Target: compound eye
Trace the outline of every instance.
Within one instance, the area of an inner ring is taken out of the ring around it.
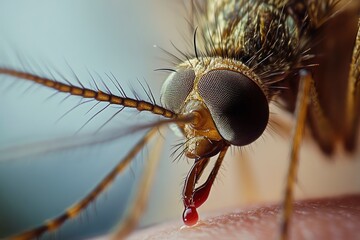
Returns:
[[[213,70],[203,76],[200,80],[198,86],[198,90],[213,118],[215,124],[221,136],[232,145],[243,146],[251,143],[261,136],[267,125],[269,117],[269,108],[267,99],[261,88],[251,79],[241,73],[228,70]]]
[[[160,100],[163,106],[168,109],[176,113],[179,113],[180,109],[186,98],[192,90],[194,85],[195,76],[195,72],[190,69],[182,69],[174,72],[167,78],[162,87]]]

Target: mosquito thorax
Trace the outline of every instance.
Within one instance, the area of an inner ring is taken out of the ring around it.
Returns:
[[[161,96],[161,100],[164,106],[175,113],[179,116],[193,114],[193,122],[186,124],[180,124],[179,127],[187,139],[186,144],[187,151],[185,155],[191,158],[209,157],[218,153],[225,144],[229,145],[242,146],[247,145],[253,142],[262,135],[267,126],[269,118],[269,107],[268,92],[267,88],[257,76],[246,66],[243,63],[230,59],[219,58],[196,58],[185,62],[179,65],[176,71],[169,76],[162,87]]]

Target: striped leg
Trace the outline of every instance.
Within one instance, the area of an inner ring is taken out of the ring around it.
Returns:
[[[347,112],[346,116],[347,122],[346,121],[347,130],[345,142],[347,150],[353,150],[356,145],[356,139],[358,132],[358,127],[360,115],[360,18],[359,20],[358,27],[358,31],[353,52],[352,61],[350,69],[348,85],[347,102]]]
[[[141,216],[142,216],[144,211],[145,211],[155,172],[156,172],[156,168],[160,159],[160,155],[162,152],[161,148],[163,148],[164,138],[159,138],[152,150],[149,157],[146,160],[147,163],[144,170],[142,179],[136,192],[137,193],[132,204],[119,224],[115,230],[113,235],[113,239],[123,239],[132,232],[137,225]]]
[[[59,228],[68,220],[77,216],[106,189],[110,186],[118,174],[122,173],[131,162],[138,153],[156,132],[158,128],[152,128],[135,146],[114,168],[90,193],[81,200],[69,208],[62,214],[54,218],[47,221],[42,225],[38,227],[10,237],[10,239],[22,240],[29,239],[37,238],[47,232],[53,231]]]
[[[290,218],[292,214],[292,206],[294,190],[294,184],[296,180],[297,171],[298,167],[299,151],[303,133],[305,126],[306,118],[310,97],[310,93],[312,81],[312,78],[309,72],[305,71],[300,71],[300,83],[295,112],[296,123],[292,133],[292,140],[290,156],[290,161],[285,192],[283,204],[282,203],[283,210],[281,214],[280,225],[281,226],[280,239],[284,240],[289,238],[289,234]]]

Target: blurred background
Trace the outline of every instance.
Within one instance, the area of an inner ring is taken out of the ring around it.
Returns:
[[[60,80],[64,77],[76,85],[74,72],[85,86],[94,85],[88,72],[94,77],[100,88],[104,89],[101,79],[116,93],[116,89],[105,75],[112,73],[121,83],[127,93],[131,94],[131,88],[146,98],[138,81],[147,82],[158,100],[161,86],[168,73],[155,72],[154,69],[172,67],[172,60],[158,46],[177,54],[170,41],[182,50],[190,50],[189,45],[192,41],[192,34],[187,27],[187,12],[180,1],[152,0],[135,0],[131,1],[99,0],[58,1],[40,0],[36,1],[2,0],[0,4],[0,66],[23,70]],[[107,143],[29,156],[23,148],[26,144],[47,141],[51,143],[62,137],[77,139],[88,133],[93,133],[119,109],[111,106],[100,113],[76,134],[75,133],[93,116],[107,105],[99,104],[92,109],[94,103],[83,104],[62,118],[63,114],[78,104],[81,99],[77,97],[68,97],[61,93],[53,95],[54,91],[31,83],[10,77],[0,76],[0,150],[14,145],[17,152],[23,153],[23,157],[9,161],[0,161],[0,238],[37,226],[47,219],[58,215],[90,191],[135,144],[145,131]],[[209,199],[199,210],[200,215],[209,211],[239,207],[262,202],[274,202],[280,199],[285,182],[285,175],[288,164],[289,138],[288,134],[276,134],[276,129],[268,132],[251,146],[239,150],[234,148],[229,152]],[[360,154],[348,155],[341,152],[330,158],[322,155],[312,140],[307,138],[301,151],[301,160],[296,194],[297,198],[308,198],[341,195],[360,191],[360,160]],[[124,174],[79,217],[66,223],[55,235],[61,239],[81,239],[107,233],[115,226],[131,202],[148,155],[151,149],[150,144],[135,160]],[[171,147],[182,140],[168,130],[163,135],[165,142],[147,210],[140,223],[141,227],[176,219],[180,222],[183,209],[181,195],[183,180],[192,163],[183,159],[173,162]],[[116,116],[103,130],[119,130],[160,119],[149,114],[128,110]],[[279,116],[291,127],[291,116],[278,112]]]

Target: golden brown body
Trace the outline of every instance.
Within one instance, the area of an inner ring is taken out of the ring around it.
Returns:
[[[284,1],[261,0],[249,1],[223,0],[225,1],[207,1],[206,10],[200,19],[207,56],[220,56],[239,60],[246,65],[268,85],[271,96],[276,100],[281,99],[283,107],[290,111],[294,111],[299,79],[298,75],[299,69],[308,69],[312,74],[315,82],[317,99],[310,107],[308,120],[313,134],[322,149],[328,153],[332,152],[337,141],[344,142],[349,150],[353,148],[355,140],[356,122],[350,127],[346,118],[354,119],[354,117],[347,117],[346,109],[349,77],[359,81],[359,69],[350,73],[351,62],[357,33],[360,8],[358,1],[340,1],[326,0],[314,1],[310,0]],[[356,64],[355,69],[360,67]],[[358,112],[353,115],[358,116]]]

